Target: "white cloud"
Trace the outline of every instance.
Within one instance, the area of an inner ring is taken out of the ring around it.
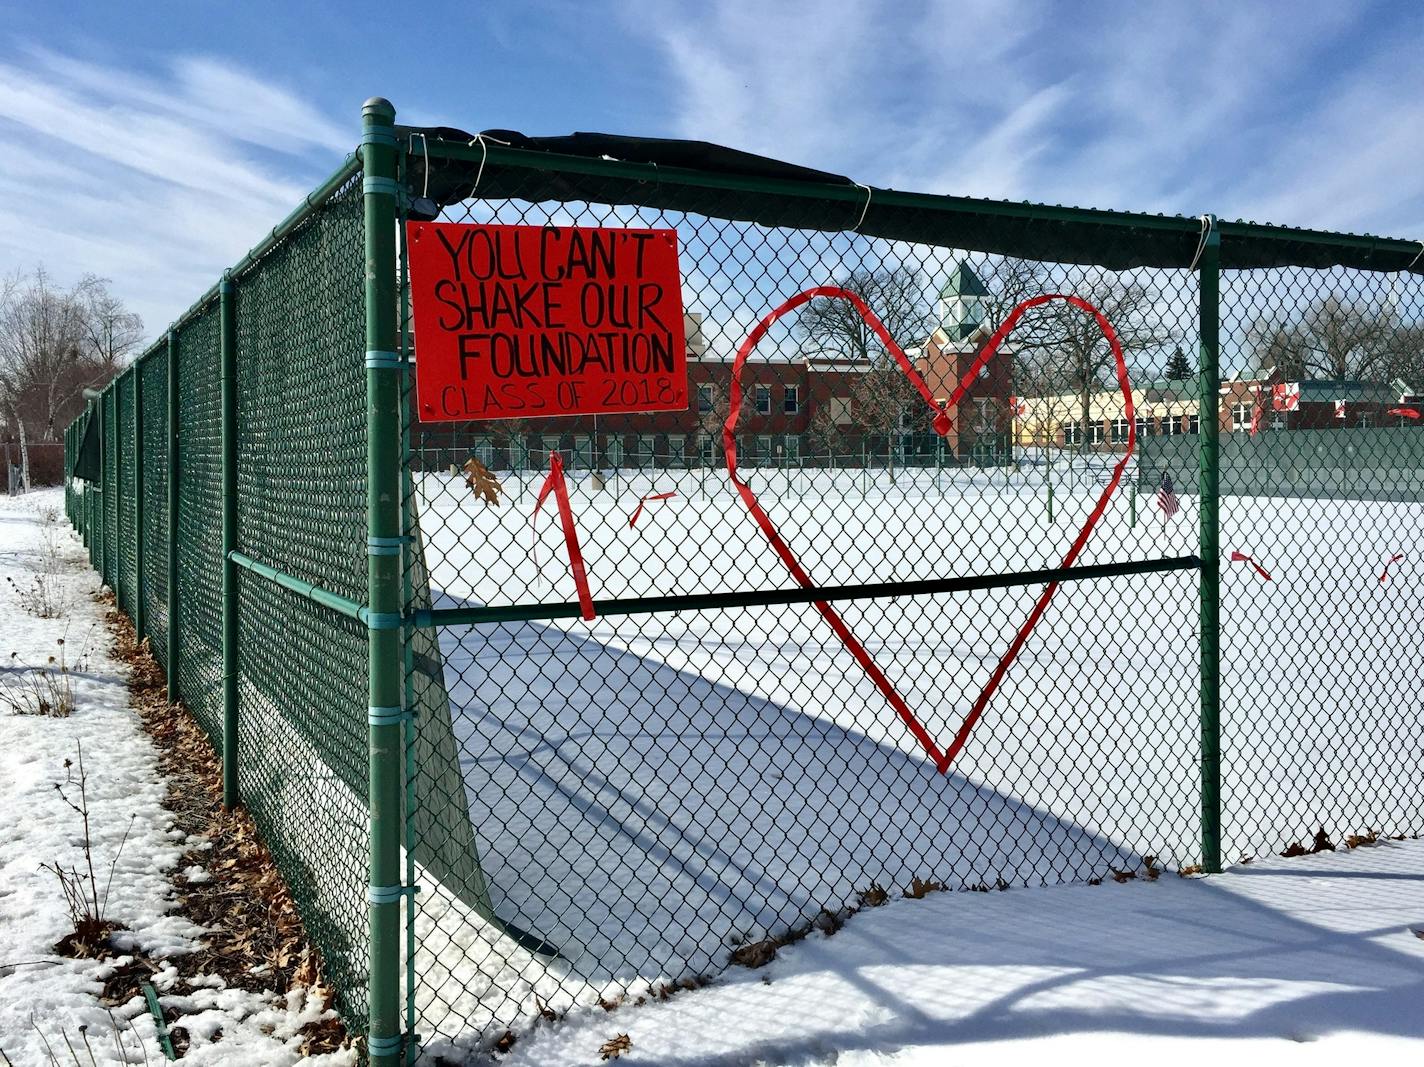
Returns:
[[[634,4],[627,22],[663,52],[673,84],[667,102],[673,127],[683,136],[709,139],[899,188],[1136,210],[1247,216],[1296,225],[1418,234],[1424,219],[1424,104],[1424,70],[1409,54],[1416,39],[1408,13],[1372,5],[1303,5],[1287,19],[1273,6],[1114,3],[1070,7],[1039,0],[954,0],[912,9],[894,0],[823,4]]]
[[[357,131],[336,123],[294,93],[239,68],[203,57],[177,57],[160,76],[148,76],[35,49],[0,67],[0,266],[7,270],[45,263],[62,275],[94,272],[113,279],[115,291],[143,317],[150,336],[156,335],[276,223],[356,145]]]

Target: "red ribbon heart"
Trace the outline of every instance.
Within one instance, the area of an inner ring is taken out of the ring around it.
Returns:
[[[792,576],[804,589],[815,586],[747,485],[738,477],[735,433],[742,400],[741,372],[746,360],[775,321],[817,297],[847,300],[881,341],[934,414],[931,425],[943,437],[952,426],[948,413],[972,386],[979,373],[1028,310],[1054,300],[1062,300],[1092,315],[1109,343],[1115,360],[1118,381],[1124,398],[1128,435],[1127,446],[1102,494],[1062,560],[1061,567],[1072,567],[1118,486],[1135,447],[1135,414],[1125,357],[1113,327],[1100,310],[1080,298],[1063,294],[1044,294],[1022,302],[1012,310],[971,364],[942,409],[918,371],[884,326],[859,295],[841,287],[819,286],[793,296],[762,319],[739,348],[732,367],[729,400],[730,412],[724,424],[723,443],[730,478],[748,510]],[[1059,582],[1048,583],[949,745],[942,752],[868,652],[828,602],[813,602],[817,609],[935,763],[937,772],[944,774],[963,747],[977,721],[1056,592]]]

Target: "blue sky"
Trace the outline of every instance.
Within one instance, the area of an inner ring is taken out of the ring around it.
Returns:
[[[362,99],[376,93],[393,99],[403,121],[548,134],[584,130],[702,138],[839,172],[873,184],[960,194],[1255,219],[1424,239],[1424,3],[1069,3],[1064,0],[737,2],[532,2],[406,5],[353,3],[75,3],[0,3],[0,272],[45,263],[65,281],[86,270],[108,276],[155,334],[335,166],[355,141]]]

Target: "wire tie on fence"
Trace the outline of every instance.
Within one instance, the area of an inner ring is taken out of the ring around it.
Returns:
[[[378,1037],[368,1034],[367,1041],[368,1053],[372,1056],[380,1056],[397,1055],[403,1050],[405,1043],[405,1036],[401,1034],[388,1037]]]
[[[364,175],[363,180],[363,194],[391,195],[399,203],[405,203],[406,190],[397,179],[380,176]]]
[[[402,546],[412,542],[413,538],[407,535],[388,537],[368,536],[368,555],[382,556],[393,555],[399,555]]]
[[[867,184],[856,182],[854,184],[858,187],[865,190],[866,196],[858,221],[852,229],[857,233],[865,221],[872,198],[872,188]]]
[[[394,146],[398,143],[396,135],[392,129],[386,128],[373,128],[364,132],[358,143],[362,146],[369,145],[387,145]]]
[[[367,894],[368,902],[379,905],[398,902],[402,897],[409,895],[413,896],[419,892],[419,886],[391,885],[393,886],[367,886]]]
[[[1188,270],[1194,272],[1197,268],[1213,226],[1212,216],[1203,213],[1200,217],[1202,227],[1199,242],[1191,263]]]
[[[379,726],[397,725],[415,719],[414,709],[406,709],[399,706],[368,706],[368,725]]]
[[[469,142],[470,147],[478,143],[482,153],[474,184],[471,189],[466,199],[473,199],[480,185],[487,158],[487,142],[507,146],[511,143],[492,137],[484,133],[479,133]]]
[[[405,368],[406,362],[400,352],[377,350],[366,350],[365,365],[367,369],[394,369],[401,370]]]
[[[427,137],[423,131],[418,134],[422,141],[422,145],[424,162],[424,174],[422,195],[422,199],[428,199],[429,176],[430,172]]]

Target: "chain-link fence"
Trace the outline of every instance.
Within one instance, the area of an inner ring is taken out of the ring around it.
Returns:
[[[373,1061],[458,1058],[547,1013],[609,1004],[708,976],[878,892],[994,888],[1096,879],[1146,863],[1208,869],[1315,834],[1421,832],[1424,720],[1410,683],[1420,648],[1418,562],[1424,307],[1415,244],[1227,223],[906,195],[746,158],[665,156],[665,146],[525,143],[398,128],[373,104],[361,151],[110,388],[66,437],[72,473],[96,450],[101,478],[72,479],[66,502],[101,568],[231,768],[230,799],[248,804],[280,863]],[[675,229],[687,342],[687,411],[432,424],[418,418],[403,223],[436,220],[491,225]],[[771,309],[817,285],[854,292],[884,321],[913,374],[841,299],[812,299],[744,345]],[[555,456],[563,466],[589,605],[560,518],[538,507]],[[1112,324],[1122,361],[1088,308],[1062,299],[1038,303],[1003,332],[1018,305],[1051,292],[1087,301]]]

